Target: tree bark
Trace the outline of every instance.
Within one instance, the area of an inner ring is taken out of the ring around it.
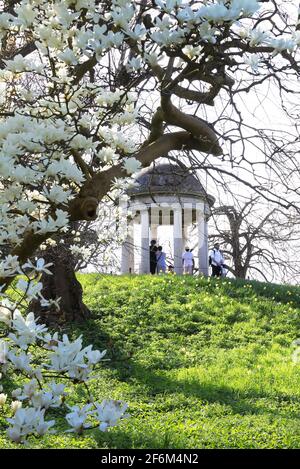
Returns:
[[[40,317],[40,321],[49,325],[58,325],[67,322],[80,322],[85,320],[91,316],[90,311],[83,301],[83,290],[81,284],[76,278],[74,267],[75,264],[69,251],[60,245],[57,247],[48,249],[41,254],[47,264],[50,262],[53,264],[49,269],[54,275],[42,274],[41,281],[43,284],[42,294],[46,300],[56,300],[60,298],[58,309],[55,305],[48,307],[42,307],[39,300],[33,300],[30,305],[30,311],[34,311],[35,315]]]
[[[247,266],[237,265],[235,264],[234,274],[236,278],[245,279],[246,279],[246,275],[248,267]]]

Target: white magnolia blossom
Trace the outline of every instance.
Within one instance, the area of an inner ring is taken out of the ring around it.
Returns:
[[[25,293],[29,299],[37,298],[41,293],[41,291],[43,286],[41,282],[36,283],[32,281],[27,281],[23,279],[19,279],[16,286],[17,288]]]
[[[253,71],[256,72],[257,72],[260,64],[260,58],[258,54],[251,54],[251,55],[245,58],[245,63],[250,66]]]
[[[0,342],[0,366],[8,362],[7,361],[8,346],[7,342],[1,339]]]
[[[59,209],[58,208],[55,212],[56,217],[54,220],[51,216],[46,220],[42,220],[39,222],[34,222],[33,225],[33,229],[39,234],[54,232],[56,232],[60,230],[65,231],[68,224],[68,216],[67,212],[65,212]]]
[[[31,355],[24,352],[18,355],[16,355],[10,350],[7,354],[7,356],[8,360],[12,363],[17,370],[22,370],[20,371],[28,372],[31,376],[33,369],[32,371],[31,362]]]
[[[126,69],[130,72],[132,71],[136,71],[140,70],[143,66],[141,59],[142,58],[136,57],[134,57],[129,60],[128,61],[126,65]]]
[[[287,50],[289,51],[293,51],[294,50],[296,46],[295,41],[292,37],[287,37],[289,38],[270,38],[268,41],[269,45],[274,48],[274,52],[277,53]]]
[[[36,17],[37,13],[32,7],[30,4],[26,3],[18,5],[15,9],[16,14],[17,12],[17,23],[24,27],[30,27]]]
[[[66,390],[65,392],[66,385],[62,383],[58,383],[52,382],[48,384],[48,385],[54,397],[55,396],[66,396],[67,394]]]
[[[19,54],[15,56],[13,60],[7,60],[5,61],[6,65],[6,69],[10,71],[18,73],[18,72],[22,72],[28,70],[29,68],[28,61],[21,55]]]
[[[16,388],[18,389],[13,390],[11,393],[12,398],[17,399],[21,396],[22,392],[22,389],[20,388]]]
[[[2,304],[0,307],[0,322],[2,322],[9,326],[10,326],[12,319],[12,314],[13,308],[11,304],[6,300],[4,300],[3,299]]]
[[[4,405],[6,402],[7,398],[7,394],[1,393],[0,396],[0,407]]]
[[[47,199],[56,204],[67,203],[70,198],[71,194],[71,190],[64,190],[62,187],[58,186],[52,186],[50,190],[50,191],[46,188],[45,187],[43,193]]]
[[[294,41],[295,47],[300,45],[300,31],[294,31],[292,34],[292,40]],[[299,23],[300,25],[300,22]]]
[[[155,0],[156,5],[160,7],[160,8],[168,13],[169,13],[173,12],[174,8],[182,5],[182,0]]]
[[[74,165],[69,161],[61,157],[59,161],[52,161],[50,165],[47,168],[45,172],[46,176],[53,177],[57,179],[61,178],[65,178],[69,180],[77,183],[81,183],[84,179],[82,172]],[[73,142],[73,148],[77,148],[78,144]]]
[[[230,2],[220,1],[216,3],[209,4],[200,8],[201,9],[197,12],[197,16],[216,23],[222,23],[226,21],[231,22],[241,17],[246,17],[251,16],[260,8],[259,4],[257,0],[233,0]]]
[[[117,156],[113,148],[107,147],[105,147],[98,151],[97,155],[100,160],[105,162],[109,162],[114,161],[117,157]]]
[[[126,171],[128,174],[132,174],[138,171],[141,167],[141,162],[136,159],[137,158],[132,157],[130,158],[126,158],[124,161],[123,166]]]
[[[27,399],[31,399],[35,394],[38,390],[39,388],[37,380],[35,379],[36,378],[32,379],[23,386],[23,390],[19,388],[15,390],[15,393],[13,397],[17,397],[20,401]]]
[[[16,412],[13,418],[8,418],[7,420],[11,425],[7,431],[7,433],[10,439],[15,442],[18,443],[22,442],[29,434],[35,433],[40,436],[42,436],[49,431],[50,428],[54,426],[55,422],[54,420],[48,421],[44,420],[45,409],[37,409],[29,407],[30,408],[19,408]]]
[[[24,264],[22,265],[22,269],[29,269],[36,272],[41,273],[45,273],[49,275],[52,275],[52,273],[49,269],[52,265],[52,263],[45,264],[45,260],[43,258],[39,258],[38,260],[37,258],[36,264],[34,264],[29,260]]]
[[[249,43],[251,47],[262,44],[268,41],[269,35],[269,33],[261,30],[258,28],[257,27],[256,29],[249,31],[249,39],[250,39]]]
[[[193,59],[195,57],[199,57],[199,56],[201,53],[202,47],[199,46],[195,47],[191,46],[193,45],[188,45],[183,48],[183,53],[189,57],[191,59]]]
[[[57,346],[59,342],[58,333],[56,332],[52,335],[48,332],[43,335],[45,336],[41,337],[45,344],[44,347],[49,350],[51,350],[56,346]]]
[[[15,415],[16,411],[22,407],[22,402],[17,400],[15,401],[13,401],[10,406],[12,411],[13,415]]]
[[[100,361],[104,356],[106,352],[92,351],[92,345],[82,348],[82,341],[81,336],[72,343],[66,335],[63,335],[63,341],[53,346],[52,351],[53,351],[50,357],[51,364],[47,366],[52,370],[63,372],[67,372],[70,378],[73,378],[80,381],[85,381],[89,379],[90,370],[90,366]]]
[[[91,411],[92,407],[92,404],[88,404],[81,408],[80,407],[76,405],[68,408],[72,411],[70,413],[66,414],[66,419],[68,423],[72,428],[72,429],[67,431],[73,431],[77,433],[81,433],[84,428],[89,428],[90,424],[86,423],[87,418],[94,413]]]
[[[199,33],[202,39],[203,40],[213,44],[215,44],[217,39],[216,38],[217,29],[211,26],[209,22],[208,21],[204,21],[199,27]]]
[[[22,338],[22,343],[26,345],[32,343],[34,343],[36,339],[41,339],[43,335],[47,330],[46,326],[43,324],[37,324],[33,313],[28,313],[25,319],[19,310],[15,310],[13,316],[12,324],[11,326],[13,331],[18,335],[21,340]],[[16,335],[11,333],[9,336],[11,338],[15,341],[16,339]],[[31,298],[31,294],[29,297]]]
[[[59,53],[57,57],[68,65],[74,65],[78,63],[78,58],[77,58],[75,53],[69,48],[66,48],[64,51]]]
[[[59,307],[60,299],[62,298],[50,299],[45,299],[42,295],[40,299],[39,299],[41,307],[46,307],[50,309],[53,308],[58,311],[60,306]]]
[[[22,389],[20,388],[18,388],[12,391],[11,392],[11,396],[13,399],[17,399],[21,396],[22,392]]]
[[[106,354],[106,350],[105,350],[102,352],[101,352],[97,350],[91,350],[91,346],[90,345],[88,349],[86,352],[86,357],[90,364],[97,364]]]
[[[129,27],[128,23],[124,25],[124,29],[126,33],[126,35],[133,39],[137,41],[140,40],[145,39],[146,34],[147,32],[146,28],[142,25],[138,24],[131,30]]]
[[[101,422],[98,428],[102,431],[106,431],[110,427],[112,427],[116,425],[119,419],[123,418],[127,418],[129,416],[125,412],[128,406],[127,404],[121,401],[111,400],[105,400],[100,404],[96,404],[97,414],[97,419]]]
[[[81,433],[83,429],[91,427],[90,420],[91,417],[96,418],[99,423],[99,429],[102,431],[106,431],[110,427],[114,426],[122,419],[129,417],[125,412],[128,406],[123,401],[105,400],[100,404],[96,403],[94,408],[93,404],[88,404],[82,407],[76,406],[77,405],[68,408],[72,411],[66,415],[66,420],[72,428],[70,431]]]
[[[54,396],[52,392],[43,391],[45,392],[40,392],[36,393],[30,398],[30,402],[33,407],[39,409],[39,408],[43,408],[47,409],[50,407],[54,408],[60,406],[62,401],[61,400],[59,396]]]
[[[17,273],[21,273],[20,267],[19,265],[18,256],[14,256],[8,255],[4,260],[0,262],[0,277],[8,277],[13,276]]]
[[[80,246],[72,244],[69,248],[72,254],[72,255],[82,257],[80,258],[85,259],[87,260],[91,257],[92,251],[90,248],[82,246]]]
[[[246,16],[251,16],[258,11],[260,7],[259,2],[258,0],[231,0],[231,9],[238,12],[243,15]]]

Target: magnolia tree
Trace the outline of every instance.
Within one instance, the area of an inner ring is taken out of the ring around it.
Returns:
[[[28,349],[44,340],[43,328],[30,316],[24,321],[18,312],[18,301],[10,299],[7,288],[20,272],[26,275],[16,285],[18,294],[41,300],[45,306],[39,274],[50,267],[33,261],[34,252],[48,239],[59,233],[66,233],[73,222],[96,220],[98,203],[112,190],[129,187],[132,173],[173,151],[179,151],[218,180],[226,174],[254,188],[265,198],[286,207],[298,207],[298,168],[295,163],[298,111],[294,96],[299,92],[297,50],[300,40],[298,29],[298,11],[293,2],[244,0],[196,1],[164,0],[128,2],[124,0],[101,1],[93,0],[2,0],[0,22],[0,154],[0,243],[5,254],[0,265],[0,283],[12,330],[8,338],[1,342],[3,361],[31,377],[33,388],[37,385],[41,392],[53,395],[50,401],[54,406],[60,399],[58,390],[47,387],[39,374],[32,371]],[[42,396],[35,407],[32,390],[20,391],[29,407],[19,409],[9,423],[13,426],[9,436],[19,442],[30,433],[43,433],[50,424],[44,422],[45,406]],[[57,338],[50,339],[52,351],[48,366],[77,378],[73,373],[73,361],[89,368],[89,350],[79,351],[80,340],[75,345]],[[270,87],[276,106],[294,125],[277,128],[272,107],[263,125],[253,124],[262,96]],[[90,407],[71,411],[70,422],[91,412]],[[60,365],[64,347],[70,347],[69,363]],[[30,332],[30,341],[22,339],[23,320]],[[5,351],[13,343],[11,352]]]
[[[49,325],[78,320],[78,316],[83,319],[90,317],[90,310],[83,302],[81,285],[74,273],[78,271],[92,270],[101,273],[114,273],[120,271],[120,247],[126,234],[126,224],[128,213],[115,204],[111,199],[106,198],[100,203],[96,220],[92,222],[73,222],[67,233],[55,235],[40,246],[37,255],[43,257],[46,263],[51,264],[49,268],[52,275],[43,272],[39,282],[43,285],[41,293],[45,298],[54,300],[60,298],[59,302],[53,300],[51,308],[42,304],[37,298],[30,303],[30,309]],[[116,199],[118,195],[117,191],[113,191],[112,195]]]

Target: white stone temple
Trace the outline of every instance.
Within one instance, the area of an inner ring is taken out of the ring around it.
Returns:
[[[173,255],[173,269],[176,274],[182,274],[182,255],[186,245],[191,246],[190,234],[192,226],[197,235],[196,241],[197,247],[193,249],[199,273],[208,276],[208,247],[207,222],[211,212],[210,207],[214,204],[215,200],[213,196],[207,194],[196,175],[183,165],[167,164],[157,164],[140,172],[135,179],[136,186],[127,192],[129,198],[128,209],[132,215],[129,222],[126,239],[122,247],[121,274],[136,273],[144,274],[150,272],[150,241],[157,238],[158,229],[173,227],[171,239]],[[135,239],[135,226],[139,224],[140,239]],[[139,252],[139,262],[137,267],[135,260],[135,254]]]

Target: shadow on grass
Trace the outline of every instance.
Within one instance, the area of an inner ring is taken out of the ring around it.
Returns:
[[[128,381],[134,380],[147,387],[147,394],[151,398],[164,395],[167,393],[170,398],[172,395],[181,394],[187,398],[186,406],[190,406],[189,398],[195,398],[200,400],[199,404],[204,403],[212,404],[213,403],[229,406],[234,414],[244,415],[251,414],[256,414],[256,415],[268,413],[274,416],[287,417],[291,418],[293,413],[296,418],[299,414],[300,402],[300,397],[296,396],[292,396],[282,393],[271,394],[263,391],[252,389],[245,391],[235,390],[229,386],[216,384],[200,383],[197,379],[176,380],[144,368],[135,362],[132,367],[132,373]],[[287,402],[296,406],[295,410],[272,409],[266,405],[258,407],[248,401],[256,399],[266,399],[270,402]],[[174,399],[174,407],[176,407],[176,403]]]
[[[291,417],[291,412],[297,416],[300,405],[300,397],[281,393],[269,393],[263,390],[252,389],[250,388],[246,391],[236,390],[231,387],[226,385],[202,383],[197,379],[190,378],[177,380],[169,377],[164,374],[150,368],[142,366],[134,360],[134,356],[130,356],[117,341],[113,341],[109,333],[99,330],[95,335],[95,326],[91,320],[79,329],[78,325],[74,326],[74,334],[82,333],[86,344],[93,343],[94,348],[100,350],[107,349],[107,356],[110,360],[103,363],[103,368],[111,371],[114,378],[118,381],[128,383],[134,391],[134,382],[146,389],[142,396],[143,401],[149,397],[150,400],[157,396],[182,394],[186,399],[186,405],[189,406],[188,398],[196,398],[205,403],[217,403],[223,405],[230,406],[233,413],[241,415],[254,414],[263,414],[267,413],[282,417],[286,416]],[[289,402],[296,407],[294,411],[285,411],[282,409],[273,409],[266,405],[255,406],[255,403],[249,402],[256,399],[265,399],[280,404],[280,402]]]
[[[139,410],[135,411],[135,416],[141,419],[140,424],[136,427],[134,422],[128,429],[117,428],[110,435],[94,435],[100,448],[105,444],[110,448],[181,448],[189,442],[189,430],[186,434],[183,426],[180,432],[174,430],[173,415],[177,423],[186,421],[182,416],[186,408],[186,419],[197,419],[201,418],[200,412],[202,407],[207,409],[209,415],[204,415],[204,419],[210,418],[214,421],[218,419],[219,409],[206,407],[210,404],[218,404],[226,407],[220,418],[226,418],[234,415],[240,418],[241,425],[243,417],[256,416],[257,420],[252,422],[260,422],[260,417],[267,416],[271,418],[270,423],[275,420],[284,425],[283,420],[290,419],[297,423],[300,405],[300,398],[280,393],[273,395],[266,392],[250,389],[246,392],[235,390],[225,385],[200,383],[195,380],[176,380],[144,368],[136,363],[132,363],[131,374],[127,379],[128,383],[132,382],[133,392],[135,385],[142,385],[145,394],[141,397],[141,403],[151,404],[150,409],[139,417]],[[271,403],[283,401],[293,404],[297,404],[293,410],[286,410],[282,408],[271,408],[266,404],[259,407],[248,401],[257,399],[266,399]],[[199,443],[202,448],[211,447],[210,442],[215,448],[218,441],[208,440],[204,437],[203,443],[199,438]],[[251,430],[249,436],[249,447],[257,447],[256,443],[251,441]],[[135,406],[139,406],[137,395],[133,394]],[[236,446],[228,444],[224,448]],[[167,427],[169,417],[171,426]],[[274,431],[270,425],[270,431]],[[236,425],[237,421],[233,419]]]
[[[109,332],[105,331],[104,329],[100,329],[98,325],[94,323],[93,319],[90,319],[83,323],[68,324],[68,326],[65,330],[65,332],[77,338],[81,334],[85,346],[92,344],[94,349],[97,349],[101,351],[108,350],[106,355],[104,358],[108,361],[102,361],[103,368],[107,368],[115,372],[119,380],[125,380],[130,374],[131,367],[130,362],[131,355],[120,345],[118,341],[113,339]]]

